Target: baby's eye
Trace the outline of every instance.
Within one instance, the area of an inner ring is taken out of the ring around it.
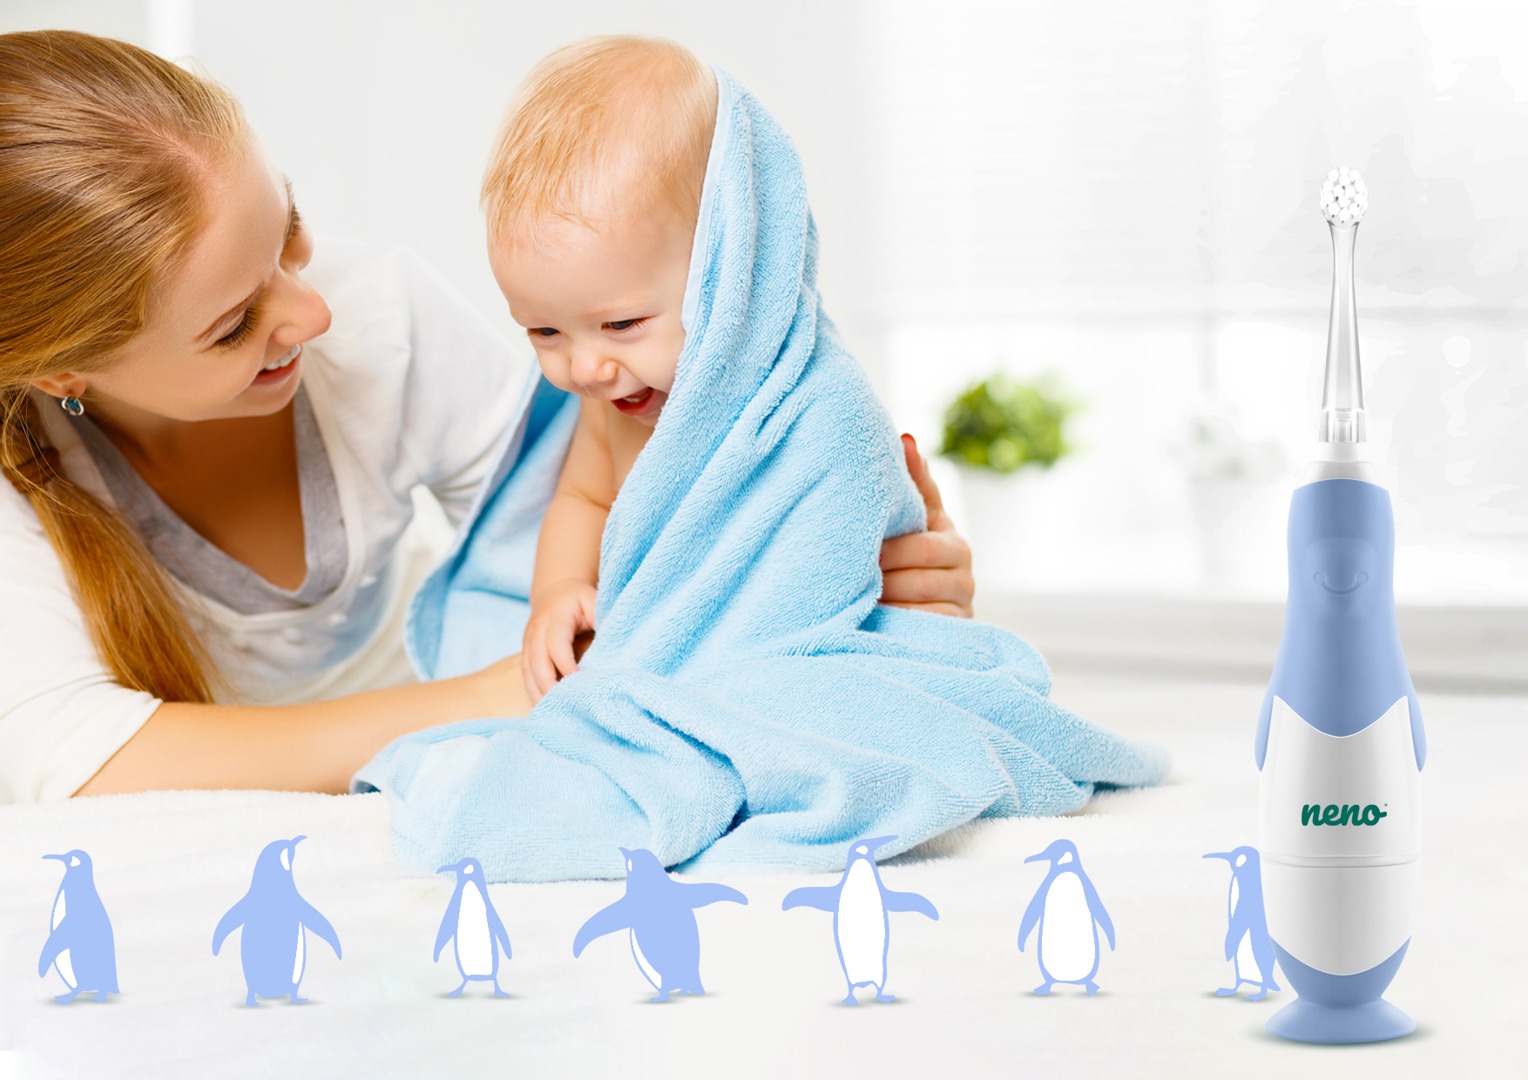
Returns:
[[[555,336],[558,332],[555,328],[547,327],[538,327],[529,329],[528,333],[533,337],[538,337],[549,338]]]
[[[618,332],[625,331],[643,323],[646,319],[640,318],[621,320],[604,323],[605,327],[610,330]]]

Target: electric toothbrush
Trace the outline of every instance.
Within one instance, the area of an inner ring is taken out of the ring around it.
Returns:
[[[1284,1038],[1311,1043],[1362,1043],[1399,1037],[1414,1030],[1414,1020],[1382,998],[1409,947],[1420,849],[1419,779],[1426,751],[1421,715],[1400,645],[1393,591],[1394,522],[1390,499],[1369,463],[1353,279],[1353,254],[1358,225],[1367,207],[1367,188],[1356,170],[1332,170],[1319,200],[1331,232],[1334,260],[1329,335],[1318,454],[1307,482],[1293,493],[1288,528],[1289,588],[1282,640],[1257,727],[1256,758],[1261,774],[1260,827],[1266,920],[1280,965],[1299,997],[1269,1019],[1267,1030]]]

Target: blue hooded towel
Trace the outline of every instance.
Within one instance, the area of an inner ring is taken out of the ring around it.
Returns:
[[[1083,806],[1097,785],[1154,785],[1167,773],[1164,753],[1094,726],[1048,700],[1049,673],[1039,654],[1012,633],[979,622],[879,606],[881,541],[925,527],[924,509],[887,415],[821,309],[816,289],[816,238],[797,154],[776,122],[730,75],[718,70],[719,102],[682,315],[687,336],[669,401],[613,505],[602,540],[594,641],[574,674],[560,681],[525,719],[473,721],[420,732],[390,744],[356,776],[354,788],[388,793],[396,851],[404,863],[428,870],[472,854],[493,880],[538,881],[625,875],[618,847],[651,849],[667,868],[764,864],[818,871],[841,869],[845,845],[862,836],[896,835],[890,855],[980,816],[1060,814]],[[577,412],[573,400],[538,381],[497,471],[451,555],[413,601],[410,653],[426,678],[461,673],[519,650],[535,533]]]

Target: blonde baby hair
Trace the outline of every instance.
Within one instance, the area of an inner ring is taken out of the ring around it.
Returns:
[[[481,195],[491,244],[537,240],[540,227],[554,218],[596,227],[610,212],[670,210],[692,229],[697,215],[715,121],[717,90],[713,71],[686,48],[668,40],[631,36],[601,36],[575,42],[543,58],[522,84],[502,125],[486,171]]]
[[[64,475],[28,392],[33,379],[104,370],[144,327],[151,296],[187,253],[208,219],[205,178],[217,164],[241,155],[249,135],[239,105],[224,89],[136,46],[79,32],[41,31],[0,34],[0,297],[0,471],[27,499],[60,559],[96,650],[119,684],[171,701],[208,702],[217,675],[167,575],[125,518]],[[29,613],[12,610],[4,618],[25,620]]]

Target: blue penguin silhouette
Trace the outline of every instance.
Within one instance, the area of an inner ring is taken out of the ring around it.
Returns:
[[[337,957],[341,956],[340,941],[328,920],[299,895],[292,876],[292,862],[296,845],[307,837],[300,835],[290,840],[277,840],[267,844],[258,857],[248,892],[220,920],[214,932],[212,951],[216,955],[228,933],[242,925],[240,952],[247,989],[246,1006],[256,1006],[258,997],[289,996],[293,1004],[307,1000],[298,996],[298,989],[306,964],[305,932],[309,929],[331,945]]]
[[[850,845],[844,875],[834,886],[809,886],[792,890],[782,901],[782,911],[804,906],[834,913],[834,932],[839,959],[848,987],[843,1004],[856,1005],[855,988],[873,985],[877,1001],[892,1002],[895,996],[885,993],[887,957],[889,950],[889,912],[915,911],[937,921],[939,917],[934,905],[918,893],[889,891],[881,881],[874,855],[875,851],[898,837],[888,836],[858,840]]]
[[[48,854],[42,858],[60,860],[65,866],[65,872],[54,901],[50,921],[50,932],[40,955],[38,973],[41,978],[52,965],[68,987],[68,992],[54,998],[58,1003],[68,1003],[82,994],[93,993],[97,1001],[105,1001],[107,993],[119,993],[113,930],[94,883],[92,861],[86,852],[76,849],[63,854]]]
[[[1260,858],[1256,848],[1243,845],[1226,852],[1215,852],[1204,855],[1206,859],[1222,859],[1230,864],[1232,874],[1228,899],[1228,928],[1224,943],[1226,959],[1232,961],[1235,977],[1232,988],[1217,988],[1217,996],[1234,996],[1243,983],[1258,987],[1257,992],[1249,996],[1249,1001],[1262,1001],[1270,991],[1281,989],[1274,977],[1274,948],[1268,933],[1264,908]]]
[[[1050,870],[1027,907],[1018,933],[1018,947],[1021,953],[1031,932],[1039,926],[1037,957],[1044,982],[1033,993],[1047,996],[1056,983],[1082,985],[1090,997],[1099,990],[1094,978],[1098,971],[1100,955],[1097,929],[1102,926],[1111,950],[1115,948],[1114,927],[1081,863],[1074,843],[1060,838],[1042,852],[1026,858],[1024,862],[1050,861]]]
[[[454,872],[456,876],[455,888],[438,931],[433,958],[437,963],[447,942],[454,940],[455,961],[463,982],[447,996],[459,997],[469,981],[492,981],[495,997],[508,997],[497,983],[500,947],[506,960],[512,954],[506,930],[489,897],[481,866],[475,858],[466,857],[453,864],[439,868],[438,873]]]
[[[672,992],[680,991],[697,996],[705,993],[699,974],[699,934],[694,909],[724,900],[747,905],[747,899],[740,891],[720,884],[680,882],[670,877],[655,855],[648,850],[619,848],[627,867],[625,896],[591,916],[577,932],[572,950],[576,959],[593,939],[622,930],[629,930],[631,950],[640,971],[659,993],[652,1001],[668,1001]]]

